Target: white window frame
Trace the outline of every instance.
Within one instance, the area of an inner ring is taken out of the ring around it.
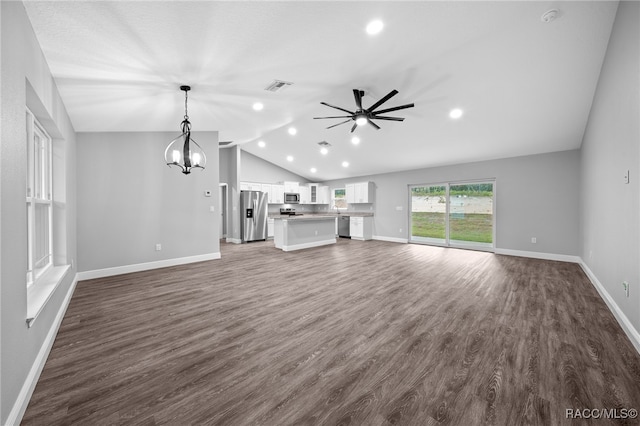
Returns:
[[[27,107],[26,114],[27,142],[27,180],[26,195],[28,242],[28,255],[27,288],[35,283],[53,267],[53,199],[52,194],[53,182],[52,139],[37,120],[32,112]],[[44,233],[40,231],[43,226],[45,228]]]
[[[346,187],[337,187],[331,189],[331,209],[343,210],[347,210],[348,206],[348,204],[346,201]],[[340,190],[345,191],[345,197],[340,199],[344,199],[345,203],[345,207],[337,207],[336,205],[336,201],[337,199],[335,193],[336,190]]]

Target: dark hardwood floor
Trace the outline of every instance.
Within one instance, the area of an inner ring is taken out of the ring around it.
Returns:
[[[565,418],[566,409],[640,409],[640,357],[577,264],[502,256],[489,253],[373,241],[365,242],[341,240],[335,245],[287,253],[274,249],[272,243],[222,244],[222,259],[200,263],[79,282],[50,355],[23,420],[24,425],[326,425],[402,425],[637,424],[637,419],[573,421]]]

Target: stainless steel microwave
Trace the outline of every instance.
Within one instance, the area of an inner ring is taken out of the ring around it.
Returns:
[[[300,194],[298,193],[284,193],[284,203],[287,204],[296,204],[300,203]]]

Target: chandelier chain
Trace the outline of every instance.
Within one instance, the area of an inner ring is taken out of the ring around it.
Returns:
[[[188,95],[188,91],[185,90],[185,115],[184,117],[187,121],[189,117],[188,118],[187,105]]]

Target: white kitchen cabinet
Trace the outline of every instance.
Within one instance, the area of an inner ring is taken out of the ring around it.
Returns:
[[[345,185],[347,203],[351,204],[364,203],[373,203],[373,192],[374,194],[373,182],[358,182],[360,183],[347,184]]]
[[[271,187],[270,199],[270,203],[275,204],[283,204],[284,202],[284,185],[280,184],[272,184]]]
[[[300,204],[311,204],[310,193],[310,188],[307,186],[300,186],[298,190],[298,191],[300,195]]]
[[[251,191],[262,191],[262,184],[258,183],[250,182],[241,182],[240,185],[240,190]]]
[[[327,186],[319,186],[318,189],[318,193],[317,204],[330,204],[329,187]]]
[[[366,203],[373,203],[373,182],[358,182],[356,183],[349,183],[345,185],[345,188],[347,203],[351,204]]]
[[[351,216],[350,219],[350,233],[351,239],[362,240],[371,240],[372,236],[373,218],[369,216],[365,217],[355,217]]]
[[[268,199],[268,203],[272,203],[271,199],[272,185],[270,184],[261,184],[261,190],[262,192],[267,194]]]
[[[309,190],[309,203],[312,204],[317,204],[318,200],[318,190],[319,184],[315,183],[308,183],[307,186]]]
[[[285,181],[284,184],[284,192],[287,193],[298,193],[300,192],[299,188],[300,186],[298,182]]]
[[[355,193],[355,184],[346,184],[345,187],[345,197],[348,204],[352,204],[356,202]]]
[[[271,218],[268,218],[267,223],[267,238],[274,238],[274,231],[275,219]]]

